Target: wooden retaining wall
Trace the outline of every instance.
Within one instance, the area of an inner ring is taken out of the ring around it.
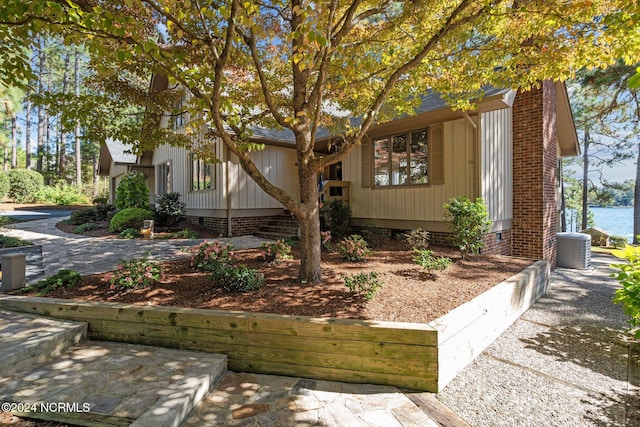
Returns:
[[[143,344],[227,354],[229,370],[266,373],[350,382],[385,384],[411,389],[433,391],[437,390],[437,337],[435,329],[425,324],[398,323],[289,316],[168,307],[156,307],[18,296],[0,296],[0,308],[10,310],[88,323],[88,335],[89,339]]]
[[[409,389],[438,392],[548,290],[549,262],[539,261],[511,278],[433,322],[422,324],[353,320],[180,308],[0,295],[0,309],[4,309],[88,323],[89,339],[134,343],[227,354],[229,370],[274,374],[349,382],[383,384]]]

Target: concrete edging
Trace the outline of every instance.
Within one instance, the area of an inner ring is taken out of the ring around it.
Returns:
[[[305,377],[348,382],[384,384],[410,389],[437,392],[546,292],[549,280],[549,263],[540,261],[430,324],[419,324],[339,319],[167,307],[158,307],[19,296],[0,296],[0,308],[4,309],[84,322],[88,323],[89,339],[116,341],[227,354],[230,370]]]

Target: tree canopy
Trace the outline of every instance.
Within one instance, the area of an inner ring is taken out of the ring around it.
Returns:
[[[0,35],[5,35],[2,82],[28,73],[20,51],[38,31],[61,33],[66,43],[84,42],[97,60],[96,69],[104,75],[128,73],[139,77],[153,73],[168,76],[171,83],[179,84],[192,94],[187,108],[195,113],[190,128],[197,134],[205,123],[239,159],[243,168],[265,192],[278,200],[300,220],[302,241],[301,280],[320,281],[320,239],[318,225],[317,172],[343,158],[360,143],[371,126],[403,114],[411,114],[419,102],[419,95],[431,90],[440,93],[454,108],[472,108],[472,100],[482,99],[484,85],[508,88],[528,88],[545,79],[566,79],[582,68],[605,67],[619,59],[628,64],[637,60],[640,45],[638,29],[639,4],[632,0],[443,0],[421,1],[367,0],[278,1],[230,0],[5,0],[0,15]],[[249,139],[254,126],[287,128],[292,134],[297,150],[300,191],[299,198],[270,183],[252,163],[249,152],[261,148]],[[314,152],[316,134],[322,126],[344,137],[334,153],[321,156]],[[140,139],[143,148],[158,144],[159,138]],[[199,150],[206,152],[210,147],[199,138]],[[359,117],[355,123],[344,116]]]

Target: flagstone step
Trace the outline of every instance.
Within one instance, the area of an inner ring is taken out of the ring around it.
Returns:
[[[76,346],[58,358],[19,375],[0,378],[0,401],[14,403],[13,413],[22,416],[77,425],[106,426],[179,426],[215,386],[226,370],[226,356],[214,354],[109,342],[90,341]]]
[[[35,365],[43,363],[58,357],[65,353],[68,349],[83,341],[87,335],[87,323],[56,320],[26,314],[0,310],[0,378],[8,378]]]

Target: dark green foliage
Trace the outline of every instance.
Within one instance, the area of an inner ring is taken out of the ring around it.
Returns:
[[[145,182],[145,176],[141,173],[133,171],[128,173],[121,181],[116,190],[116,199],[115,204],[118,209],[136,208],[149,209],[149,190]]]
[[[257,270],[251,269],[246,266],[220,265],[213,273],[213,279],[226,290],[230,292],[246,292],[260,289],[264,280],[264,276]]]
[[[93,199],[92,202],[95,205],[104,205],[108,204],[109,199],[105,196],[100,196]]]
[[[10,183],[10,179],[6,173],[0,173],[0,202],[4,202],[4,201],[9,193],[11,185]]]
[[[74,225],[79,225],[95,221],[96,220],[95,216],[95,212],[94,208],[84,208],[86,209],[81,209],[73,211],[70,216],[69,222]]]
[[[118,237],[121,239],[129,239],[129,240],[137,238],[141,236],[140,229],[138,228],[128,228],[119,233]]]
[[[99,227],[96,223],[92,222],[89,222],[82,224],[77,227],[72,231],[77,234],[82,234],[87,231],[95,230]]]
[[[176,192],[169,192],[156,196],[156,204],[155,219],[160,226],[172,227],[184,218],[185,210],[185,204],[180,201],[181,194]]]
[[[37,194],[44,186],[44,179],[42,175],[36,171],[25,169],[13,169],[7,172],[10,182],[9,198],[12,198],[15,203],[32,203],[36,201]]]
[[[22,288],[13,293],[25,293],[38,292],[36,296],[41,296],[45,295],[51,291],[63,286],[67,286],[67,288],[72,288],[80,279],[80,274],[77,272],[72,270],[62,269],[52,276],[46,279],[41,280],[35,284]]]
[[[483,199],[479,198],[474,202],[465,197],[451,198],[444,206],[445,210],[445,217],[449,222],[449,226],[452,232],[452,244],[459,249],[464,260],[468,254],[477,254],[483,245],[483,236],[488,231],[490,223],[487,210]]]
[[[352,291],[361,294],[368,300],[373,300],[375,292],[383,285],[379,280],[378,274],[374,272],[365,273],[365,272],[359,273],[347,276],[343,276],[346,287]]]
[[[351,233],[351,229],[349,224],[351,213],[349,206],[338,199],[334,199],[323,207],[323,212],[326,217],[326,225],[331,234],[333,241],[340,241]]]
[[[120,211],[114,215],[110,222],[109,231],[112,232],[119,233],[129,228],[134,228],[139,229],[143,228],[144,220],[153,218],[153,214],[149,209],[135,208],[128,208]]]
[[[4,235],[0,235],[0,248],[5,248],[20,247],[34,245],[31,242],[22,240],[18,238]]]

